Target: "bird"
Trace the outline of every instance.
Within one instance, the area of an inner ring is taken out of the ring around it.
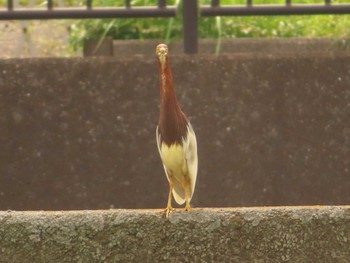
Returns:
[[[156,48],[156,55],[158,63],[160,86],[160,104],[159,121],[156,130],[156,136],[157,146],[169,185],[169,190],[167,206],[165,210],[166,218],[174,210],[172,206],[172,196],[179,205],[186,203],[185,207],[185,211],[191,211],[190,202],[195,189],[198,167],[197,144],[196,136],[190,122],[185,114],[181,109],[176,96],[173,83],[173,79],[169,61],[169,50],[167,44],[159,44]]]

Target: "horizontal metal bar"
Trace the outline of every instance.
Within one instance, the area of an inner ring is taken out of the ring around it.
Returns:
[[[91,9],[81,8],[56,8],[52,10],[38,9],[16,9],[12,11],[8,11],[4,9],[0,10],[0,20],[18,20],[41,19],[80,19],[103,18],[135,18],[158,17],[176,17],[176,7],[172,6],[172,7],[163,8],[153,7],[143,7],[123,8],[125,7],[117,8],[95,8]]]
[[[239,16],[262,15],[291,15],[324,14],[350,14],[350,4],[318,5],[301,4],[299,5],[255,5],[250,7],[242,6],[227,6],[213,7],[207,6],[201,7],[200,12],[201,16]]]

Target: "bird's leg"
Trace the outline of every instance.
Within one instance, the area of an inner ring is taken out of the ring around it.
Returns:
[[[190,200],[190,188],[189,190],[190,185],[187,179],[184,183],[183,186],[185,190],[185,200],[186,202],[185,211],[191,211]]]
[[[191,211],[190,201],[190,197],[189,196],[188,191],[186,191],[186,197],[185,195],[186,201],[185,211]]]
[[[169,176],[169,192],[167,206],[165,210],[166,216],[168,218],[170,213],[173,211],[172,204],[171,205],[172,197],[173,183],[170,178]]]

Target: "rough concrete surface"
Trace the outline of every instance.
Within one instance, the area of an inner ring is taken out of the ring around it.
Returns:
[[[196,209],[192,212],[174,211],[167,220],[161,210],[134,210],[37,212],[0,212],[0,262],[167,262],[235,262],[239,263],[264,262],[301,262],[305,263],[336,262],[350,262],[350,206],[342,207],[280,207],[224,209]]]
[[[197,184],[192,203],[194,207],[218,207],[274,205],[341,205],[350,203],[350,53],[329,54],[317,53],[313,54],[272,55],[172,56],[171,61],[177,95],[183,109],[189,117],[197,135],[199,156],[199,170]],[[156,146],[155,129],[158,119],[159,83],[156,60],[133,57],[129,59],[103,58],[75,59],[22,59],[0,60],[0,210],[38,210],[132,208],[157,208],[166,206],[168,187]]]

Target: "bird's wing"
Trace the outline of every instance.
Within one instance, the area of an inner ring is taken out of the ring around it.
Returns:
[[[187,135],[187,136],[184,142],[184,150],[185,158],[187,166],[189,178],[190,178],[191,190],[191,199],[194,192],[197,175],[198,165],[197,146],[196,137],[193,129],[189,121],[188,120],[187,130],[188,128]]]
[[[159,132],[159,126],[157,126],[156,131],[156,138],[158,150],[160,155],[161,159],[164,157],[162,157],[161,148],[161,136]],[[169,177],[167,171],[167,170],[163,162],[163,160],[162,162],[165,172],[166,176],[169,182]]]
[[[160,154],[161,154],[160,147],[161,141],[159,131],[159,126],[157,126],[156,129],[156,140],[158,149]]]
[[[191,199],[194,192],[197,174],[198,165],[197,148],[196,138],[195,134],[191,125],[187,119],[187,136],[184,138],[182,146],[183,148],[184,160],[186,164],[187,172],[190,179],[190,197]],[[181,205],[185,202],[185,191],[182,185],[175,177],[173,183],[174,184],[173,195],[176,202]],[[158,150],[161,158],[163,159],[161,150],[162,146],[161,134],[159,132],[159,127],[157,127],[156,132],[156,138]],[[169,177],[166,166],[162,160],[163,166],[168,180],[169,182]]]
[[[185,202],[185,192],[182,186],[181,182],[177,181],[175,176],[173,183],[173,195],[176,202],[181,205],[182,204]],[[170,181],[167,169],[163,161],[163,155],[161,151],[162,146],[162,142],[161,135],[159,132],[159,127],[157,127],[156,132],[156,138],[158,150],[160,155],[166,176],[168,181]]]

